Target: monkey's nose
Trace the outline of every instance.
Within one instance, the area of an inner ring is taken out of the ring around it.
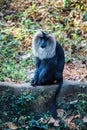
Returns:
[[[45,48],[45,45],[41,45],[41,48]]]

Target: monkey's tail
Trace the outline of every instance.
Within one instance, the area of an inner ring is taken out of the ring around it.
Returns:
[[[63,83],[63,77],[60,81],[58,86],[56,90],[53,98],[52,111],[52,117],[56,119],[57,119],[57,109],[56,102],[56,98],[59,93]]]

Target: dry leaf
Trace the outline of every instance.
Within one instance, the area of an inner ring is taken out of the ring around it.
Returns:
[[[65,113],[66,112],[62,109],[57,109],[58,117],[63,117],[63,116]]]
[[[31,54],[29,53],[20,57],[23,59],[29,59],[31,56]]]
[[[65,119],[64,121],[68,124],[70,124],[70,123],[74,118],[74,116],[70,116],[70,117]]]
[[[12,130],[15,130],[19,128],[14,124],[15,123],[10,122],[6,124],[8,125],[7,126]]]
[[[60,121],[53,118],[51,118],[48,123],[49,124],[54,124],[52,125],[58,127],[59,125],[59,123]]]
[[[47,130],[55,130],[55,128],[50,128]]]
[[[78,100],[73,100],[75,101],[71,101],[70,104],[73,104],[78,102]]]
[[[80,129],[76,126],[75,122],[74,124],[72,121],[69,125],[70,130],[77,128],[75,129],[79,130]]]
[[[59,0],[56,2],[56,6],[59,7],[63,7],[65,4],[65,0]]]
[[[54,126],[57,127],[59,126],[59,121],[56,120],[54,123]]]
[[[29,36],[25,39],[25,45],[26,47],[31,46],[31,42],[32,36],[31,35]]]
[[[86,116],[82,119],[84,123],[87,123],[87,116]]]
[[[48,121],[43,118],[40,118],[39,121],[40,123],[44,124],[48,123],[46,122]]]
[[[77,115],[76,114],[74,118],[80,118],[80,114]]]
[[[64,120],[66,124],[67,124],[70,129],[71,130],[75,128],[78,130],[80,129],[76,126],[76,124],[72,122],[73,119],[79,117],[77,116],[69,116],[71,117],[67,118]]]

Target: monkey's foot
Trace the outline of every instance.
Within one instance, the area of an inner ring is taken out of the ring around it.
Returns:
[[[36,81],[35,83],[34,79],[30,82],[33,87],[36,87]]]

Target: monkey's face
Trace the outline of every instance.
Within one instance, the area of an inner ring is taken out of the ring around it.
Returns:
[[[40,37],[40,39],[39,46],[43,49],[47,47],[47,42],[48,38],[46,37]]]
[[[39,51],[43,53],[46,52],[49,46],[49,40],[50,40],[47,34],[43,32],[42,33],[42,37],[41,35],[40,39],[38,47],[39,45]]]
[[[54,56],[55,52],[56,45],[56,41],[53,35],[51,34],[47,34],[41,31],[38,31],[35,35],[33,41],[33,45],[32,43],[33,47],[33,52],[35,56],[41,58],[39,59],[44,59],[49,58],[53,56]]]

